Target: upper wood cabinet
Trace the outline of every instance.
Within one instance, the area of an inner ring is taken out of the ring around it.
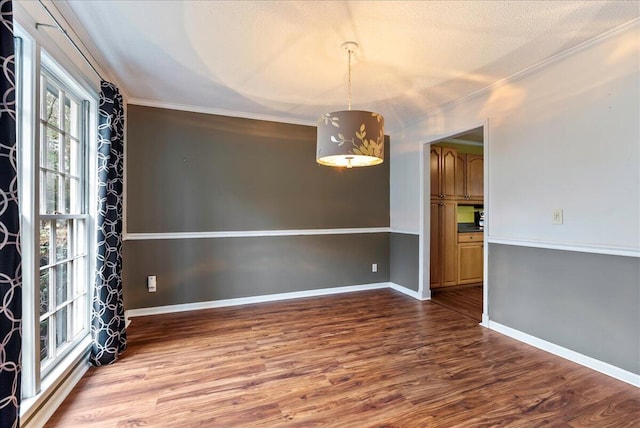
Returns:
[[[478,155],[457,153],[456,158],[456,167],[457,173],[455,191],[456,198],[460,201],[464,200],[473,201],[483,201],[484,197],[484,176],[483,155]]]
[[[431,146],[430,157],[431,187],[431,199],[456,199],[457,162],[457,149],[438,146]]]

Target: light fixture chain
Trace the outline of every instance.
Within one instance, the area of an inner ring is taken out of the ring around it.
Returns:
[[[348,110],[351,110],[351,56],[352,50],[348,48]]]

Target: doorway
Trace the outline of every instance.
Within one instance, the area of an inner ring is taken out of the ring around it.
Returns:
[[[429,285],[432,301],[437,304],[446,307],[478,322],[482,322],[485,311],[485,233],[484,154],[485,130],[483,125],[433,142],[429,144],[430,201],[429,240]]]

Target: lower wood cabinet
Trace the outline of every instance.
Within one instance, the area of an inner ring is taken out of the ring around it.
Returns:
[[[483,233],[458,233],[457,258],[458,272],[457,281],[458,284],[466,284],[479,283],[483,281]]]
[[[430,287],[435,288],[447,286],[456,285],[458,280],[457,233],[457,202],[441,200],[431,200],[431,228],[430,261]]]

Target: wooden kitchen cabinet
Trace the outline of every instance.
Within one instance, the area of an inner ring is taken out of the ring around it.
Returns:
[[[482,202],[484,198],[484,168],[482,155],[477,155],[457,153],[456,158],[456,179],[455,192],[456,198],[460,201],[465,201]]]
[[[444,200],[431,200],[431,232],[430,255],[430,287],[434,288],[457,285],[458,275],[457,238],[457,202]]]
[[[456,199],[457,162],[457,150],[453,148],[437,146],[430,146],[431,199]]]
[[[470,284],[483,282],[483,233],[458,233],[457,257],[458,261],[458,269],[457,284]]]

